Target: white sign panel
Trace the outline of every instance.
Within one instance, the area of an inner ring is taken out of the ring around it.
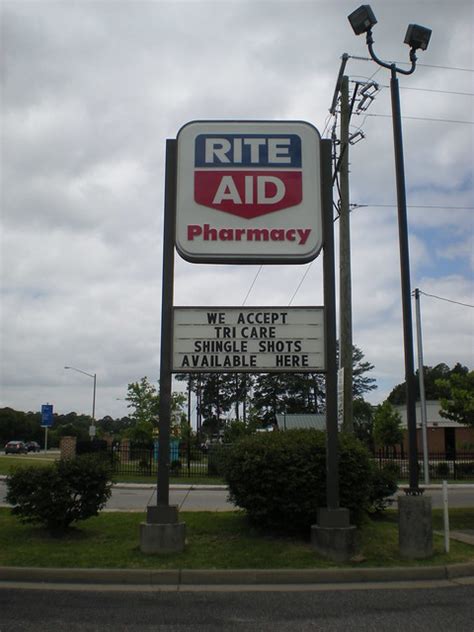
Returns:
[[[320,170],[320,136],[316,128],[305,122],[196,121],[186,124],[177,135],[176,247],[181,256],[190,262],[239,263],[303,263],[316,258],[322,246],[322,224]]]
[[[269,307],[174,307],[173,372],[270,372],[274,371],[293,372],[325,371],[324,351],[324,311],[322,307],[293,307],[289,308]]]

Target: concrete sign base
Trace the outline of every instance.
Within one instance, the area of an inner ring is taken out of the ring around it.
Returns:
[[[166,553],[183,552],[185,545],[186,526],[184,522],[178,522],[178,506],[159,505],[147,507],[147,522],[140,523],[140,548],[143,553],[151,554],[156,553]]]
[[[321,508],[318,511],[318,524],[311,527],[311,543],[313,548],[320,554],[336,562],[347,562],[356,554],[356,543],[357,531],[356,527],[350,525],[350,517],[349,510],[344,508],[333,509]]]
[[[421,559],[430,557],[433,553],[432,505],[432,501],[431,497],[422,495],[416,496],[407,495],[398,497],[399,531],[399,552],[402,557],[410,559]]]
[[[140,523],[140,548],[142,552],[147,554],[162,553],[166,553],[183,552],[185,544],[185,523],[165,524]]]

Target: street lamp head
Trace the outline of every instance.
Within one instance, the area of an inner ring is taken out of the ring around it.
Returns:
[[[426,50],[432,33],[431,29],[415,24],[410,24],[408,27],[405,38],[404,43],[408,44],[413,50],[421,49],[422,50]]]
[[[358,35],[371,31],[372,27],[377,23],[377,20],[370,6],[371,5],[361,5],[360,7],[351,13],[348,17],[348,19],[353,29],[355,34]]]

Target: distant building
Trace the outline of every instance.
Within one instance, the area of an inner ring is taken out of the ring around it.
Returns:
[[[457,451],[474,452],[474,429],[454,421],[445,418],[440,415],[441,406],[439,401],[426,401],[427,430],[427,436],[428,452],[433,453],[445,453],[447,457],[454,454]],[[422,438],[421,402],[417,401],[416,407],[417,445],[418,451],[421,452],[423,447]],[[407,417],[405,405],[398,405],[393,407],[400,413],[402,420],[402,428],[407,429]],[[407,441],[407,434],[405,431],[404,446],[404,450],[408,450]]]
[[[279,431],[294,429],[308,429],[308,428],[326,431],[326,420],[324,414],[277,414],[275,415]]]

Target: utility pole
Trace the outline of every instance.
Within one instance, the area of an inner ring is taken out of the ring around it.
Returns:
[[[340,315],[339,352],[339,368],[342,374],[343,432],[354,433],[352,395],[353,374],[352,359],[353,354],[352,329],[352,307],[350,233],[349,175],[349,124],[351,115],[349,101],[349,78],[345,75],[341,78],[340,91],[340,108],[341,112],[340,125],[340,164],[339,168],[340,186],[339,230],[340,242],[339,246],[340,250],[340,288],[339,309]]]
[[[353,418],[352,391],[353,380],[352,355],[353,344],[352,339],[352,307],[350,233],[349,172],[349,127],[353,104],[357,93],[358,84],[355,89],[351,104],[349,104],[349,78],[344,74],[349,55],[345,52],[341,58],[341,63],[329,112],[334,116],[336,112],[338,97],[340,102],[340,130],[339,157],[335,170],[339,175],[340,190],[339,221],[339,284],[339,368],[342,378],[339,382],[340,386],[339,400],[342,405],[342,430],[349,433],[354,433]]]

